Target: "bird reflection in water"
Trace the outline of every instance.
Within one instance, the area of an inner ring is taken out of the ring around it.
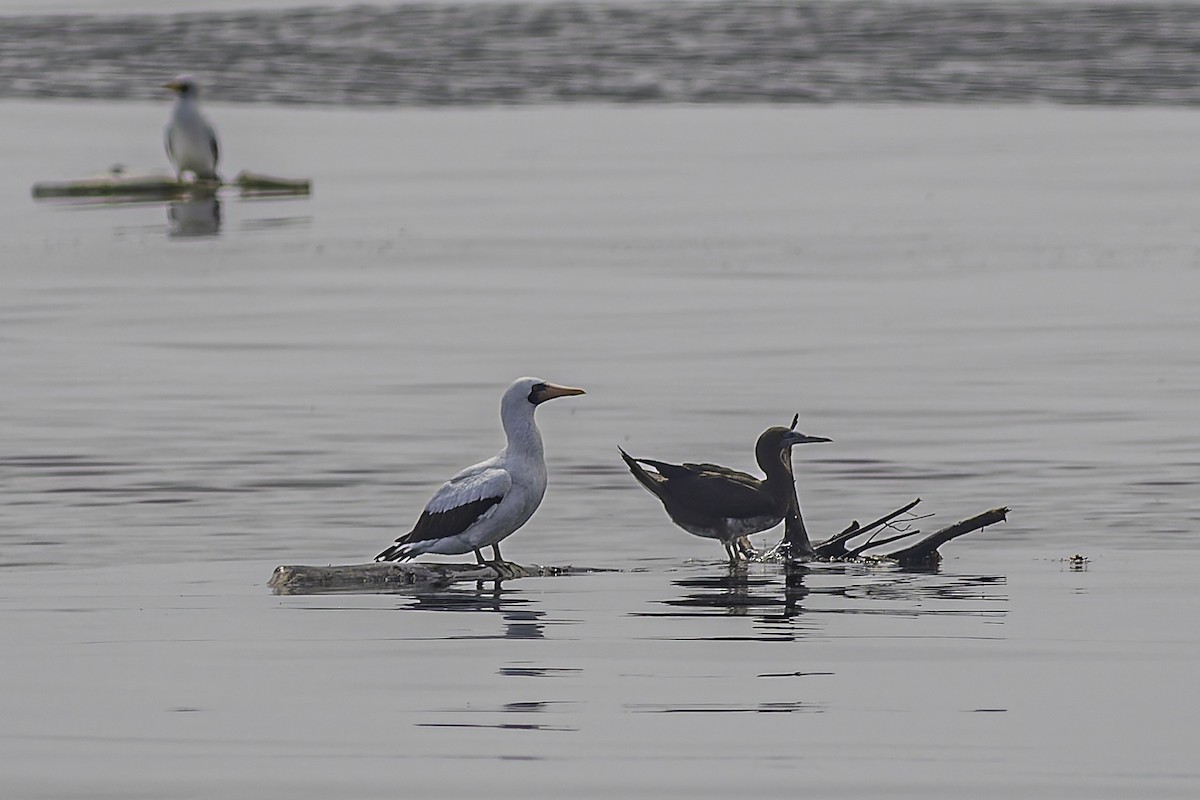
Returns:
[[[209,195],[188,197],[168,203],[167,210],[170,237],[186,238],[215,236],[219,234],[222,221],[222,212],[220,200],[214,195]]]
[[[481,581],[476,583],[474,590],[449,590],[417,593],[413,597],[414,602],[403,607],[407,610],[466,612],[488,612],[501,614],[505,627],[501,638],[512,639],[545,639],[545,626],[541,619],[546,612],[527,608],[533,601],[520,596],[520,591],[504,588],[502,581],[487,582]]]
[[[808,570],[801,565],[789,566],[786,571],[752,572],[744,563],[731,565],[715,574],[695,576],[672,581],[673,586],[683,589],[681,596],[660,602],[673,610],[662,612],[643,612],[636,616],[684,617],[690,618],[715,616],[748,617],[753,620],[753,633],[731,635],[727,627],[703,639],[774,641],[792,641],[815,633],[816,620],[805,616],[802,601],[810,592],[804,580]]]
[[[504,614],[506,628],[504,638],[509,639],[545,639],[544,625],[539,621],[545,612],[537,611],[511,611]]]
[[[751,574],[745,564],[730,565],[727,572],[673,581],[674,585],[688,590],[682,597],[664,602],[669,606],[720,609],[731,615],[743,616],[754,610],[783,608],[793,615],[801,610],[799,601],[808,593],[803,580],[808,571],[799,565],[788,567],[785,574]],[[783,580],[782,592],[780,592],[781,576]]]
[[[672,585],[683,591],[678,597],[659,601],[671,610],[640,613],[636,616],[693,618],[721,616],[750,617],[753,621],[753,635],[729,635],[727,627],[713,629],[719,633],[706,638],[788,641],[821,633],[827,614],[865,614],[903,616],[968,616],[998,622],[1006,616],[1005,577],[993,575],[948,575],[926,570],[911,570],[892,565],[846,563],[811,566],[788,564],[782,569],[734,565],[720,571],[673,580]]]

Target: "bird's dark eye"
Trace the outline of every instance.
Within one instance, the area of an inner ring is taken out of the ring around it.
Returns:
[[[532,404],[536,405],[543,401],[541,395],[545,392],[547,388],[546,384],[543,381],[532,386],[527,399]]]

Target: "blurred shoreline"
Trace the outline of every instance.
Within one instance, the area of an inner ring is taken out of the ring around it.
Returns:
[[[1099,2],[974,4],[958,2],[815,1],[786,3],[671,0],[644,3],[530,2],[427,3],[206,11],[202,13],[111,14],[14,16],[0,7],[0,99],[37,98],[132,100],[160,99],[163,77],[191,71],[203,81],[207,98],[228,102],[375,106],[536,105],[567,103],[1022,103],[1183,106],[1200,105],[1200,65],[1193,53],[1200,34],[1200,5],[1185,3],[1118,4]]]

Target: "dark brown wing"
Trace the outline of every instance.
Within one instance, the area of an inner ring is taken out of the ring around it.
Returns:
[[[769,516],[776,513],[775,502],[759,481],[751,476],[733,470],[711,469],[712,465],[703,465],[706,469],[694,471],[687,477],[668,479],[664,488],[670,496],[670,504],[664,498],[664,504],[673,516],[689,517],[742,518]]]
[[[679,465],[648,459],[634,459],[621,452],[640,482],[660,499],[671,516],[687,519],[708,517],[713,518],[746,518],[776,514],[775,501],[763,490],[762,481],[748,474],[718,465],[686,463]],[[640,468],[641,463],[655,469],[657,475]]]

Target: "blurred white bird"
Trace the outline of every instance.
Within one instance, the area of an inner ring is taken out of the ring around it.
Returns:
[[[220,180],[216,170],[219,157],[219,147],[215,131],[198,108],[199,87],[191,75],[180,75],[162,86],[177,93],[177,99],[165,131],[165,143],[168,156],[180,179],[184,172],[191,172],[197,179]]]

